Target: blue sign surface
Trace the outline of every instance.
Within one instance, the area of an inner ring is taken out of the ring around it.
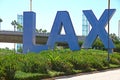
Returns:
[[[67,11],[58,11],[53,24],[50,35],[49,36],[48,40],[46,45],[36,45],[35,40],[36,42],[36,27],[35,29],[36,25],[36,14],[33,12],[24,12],[23,15],[23,21],[24,19],[23,24],[23,53],[32,52],[39,52],[43,50],[54,49],[54,46],[56,42],[64,42],[68,43],[69,46],[71,50],[80,50],[79,43],[78,45],[78,40],[75,33],[74,28],[71,21],[69,14]],[[91,11],[93,10],[85,10],[83,11],[85,15],[90,23],[92,27],[92,28],[85,41],[82,46],[84,48],[90,48],[94,41],[96,40],[97,36],[99,36],[99,37],[103,43],[106,49],[107,47],[108,49],[108,38],[109,40],[109,47],[110,49],[114,48],[114,45],[111,39],[107,37],[109,36],[108,35],[105,29],[105,27],[107,24],[108,20],[110,20],[115,11],[115,9],[109,9],[109,17],[108,14],[108,9],[106,9],[98,21],[97,19],[93,12]],[[66,35],[65,33],[65,35],[61,35],[60,33],[63,25],[64,28],[65,30]]]
[[[36,42],[36,14],[33,12],[24,12],[23,17],[23,21],[24,19],[23,24],[23,53],[32,52],[39,52],[43,50],[48,50],[48,46],[46,45],[36,45],[35,40]]]
[[[78,44],[78,40],[75,33],[71,20],[68,12],[66,11],[58,11],[55,19],[53,24],[51,32],[48,39],[47,44],[51,50],[52,49],[53,49],[56,42],[64,42],[68,43],[69,46],[71,50],[80,50],[80,48]],[[62,27],[63,25],[66,35],[60,35],[60,34]]]
[[[92,11],[93,10],[87,10],[83,11],[88,20],[92,27],[92,28],[87,37],[86,38],[86,39],[83,44],[83,47],[86,48],[90,48],[96,39],[98,35],[100,39],[103,43],[106,49],[107,47],[108,49],[108,38],[109,40],[109,48],[112,48],[110,49],[114,48],[114,45],[111,39],[107,37],[109,36],[108,35],[105,29],[106,24],[107,26],[108,20],[110,20],[115,11],[115,9],[110,9],[109,12],[109,17],[108,14],[108,9],[106,9],[98,21],[97,19]]]

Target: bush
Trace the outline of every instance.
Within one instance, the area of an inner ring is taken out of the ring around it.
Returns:
[[[61,72],[71,73],[72,72],[73,66],[71,63],[65,60],[64,58],[62,58],[63,57],[56,53],[55,56],[54,53],[52,53],[48,55],[48,60],[49,60],[49,63],[51,66],[50,66],[52,70],[58,71],[58,72],[60,71]],[[54,56],[53,56],[54,55]]]
[[[34,73],[26,73],[21,71],[17,71],[15,76],[15,80],[41,80],[39,79],[44,78],[48,76],[49,75],[44,74]]]
[[[120,54],[120,43],[119,43],[115,45],[116,49],[115,47],[114,50],[115,52],[119,52]]]
[[[115,53],[111,55],[110,63],[113,64],[120,65],[120,54],[116,53]]]
[[[19,62],[17,62],[17,60],[15,59],[17,59],[15,54],[11,54],[11,55],[2,56],[0,59],[0,77],[4,77],[5,79],[6,80],[13,80],[14,78],[15,72],[20,69],[21,65],[20,67]]]
[[[120,65],[120,54],[116,53],[111,54],[110,57],[110,62],[109,62],[108,62],[106,58],[107,56],[107,52],[98,50],[91,50],[93,49],[87,50],[75,51],[73,52],[67,49],[65,50],[58,50],[50,51],[52,50],[46,51],[44,51],[39,54],[32,53],[24,54],[15,54],[12,52],[8,50],[1,52],[0,53],[0,80],[37,80],[45,77],[49,77],[61,75],[66,74],[70,74],[77,73],[74,71],[79,71],[86,72],[96,70],[100,70],[108,68],[110,68],[109,65],[109,63],[110,63],[110,67],[112,65]],[[10,53],[7,53],[8,52]]]
[[[78,53],[72,56],[71,57],[69,60],[74,66],[75,69],[77,70],[90,71],[94,69],[99,70],[103,69],[104,67],[108,67],[109,64],[108,63],[105,59],[105,55],[104,57],[103,54],[98,54],[100,53],[97,54],[93,52],[94,53],[85,53],[90,51],[84,51],[84,53]]]

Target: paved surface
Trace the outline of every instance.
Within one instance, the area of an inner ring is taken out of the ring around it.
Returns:
[[[106,71],[95,73],[91,74],[93,73],[89,74],[87,74],[76,76],[72,76],[60,77],[55,80],[120,80],[120,69],[115,69],[117,70],[112,70]]]

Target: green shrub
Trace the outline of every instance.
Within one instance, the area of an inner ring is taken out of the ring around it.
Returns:
[[[114,48],[115,53],[116,52],[119,52],[120,54],[120,43],[116,43],[118,44],[115,44],[116,48]]]
[[[16,59],[18,59],[15,57],[18,57],[14,54],[9,54],[11,55],[6,55],[5,57],[5,55],[1,57],[3,58],[0,58],[0,77],[4,77],[5,79],[6,80],[13,80],[14,78],[14,77],[16,70],[19,70],[21,66],[19,65],[19,61],[18,63]]]
[[[48,77],[48,75],[46,74],[33,73],[26,73],[21,71],[17,71],[15,76],[15,80],[40,80],[42,78]]]
[[[88,71],[87,70],[89,71],[93,69],[99,70],[103,69],[103,68],[108,66],[109,65],[107,61],[106,61],[104,56],[101,56],[101,54],[97,54],[93,52],[94,53],[89,52],[91,53],[86,53],[88,51],[84,51],[84,53],[85,53],[87,54],[79,53],[75,54],[72,56],[71,57],[70,59],[69,57],[69,61],[73,64],[75,69],[78,70]]]
[[[110,61],[111,65],[112,64],[120,65],[120,61],[116,58],[111,58]]]
[[[120,54],[116,53],[115,53],[111,55],[110,62],[112,64],[120,65]]]
[[[21,71],[26,72],[39,73],[47,73],[47,62],[44,58],[37,54],[28,54],[26,55],[25,55],[22,57],[20,62],[24,64],[23,65]]]
[[[48,58],[50,62],[50,65],[52,66],[50,66],[52,70],[63,72],[70,73],[72,72],[73,66],[70,62],[67,61],[59,55],[55,54],[55,56],[54,57],[52,52],[51,54],[47,55],[50,56]]]
[[[87,50],[88,49],[84,50],[83,49],[80,51],[73,51],[75,52],[68,50],[70,49],[66,49],[64,50],[57,50],[51,51],[53,50],[44,51],[38,54],[33,53],[23,54],[14,54],[12,51],[8,50],[1,52],[0,53],[0,80],[15,80],[13,79],[20,80],[37,80],[46,77],[59,76],[57,75],[69,74],[76,73],[77,69],[79,73],[81,71],[83,72],[96,70],[100,70],[108,68],[110,68],[111,65],[120,65],[120,54],[116,53],[110,55],[110,62],[107,61],[107,52],[98,50],[91,50],[93,49]],[[110,63],[110,66],[109,64]],[[22,77],[23,76],[25,77]]]
[[[52,64],[52,68],[50,69],[57,71],[69,73],[73,72],[72,71],[72,69],[73,65],[71,63],[62,61],[60,60],[56,61],[55,61],[50,64]]]

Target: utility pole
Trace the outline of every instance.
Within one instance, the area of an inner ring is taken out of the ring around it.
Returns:
[[[32,11],[32,0],[30,0],[30,11]]]

